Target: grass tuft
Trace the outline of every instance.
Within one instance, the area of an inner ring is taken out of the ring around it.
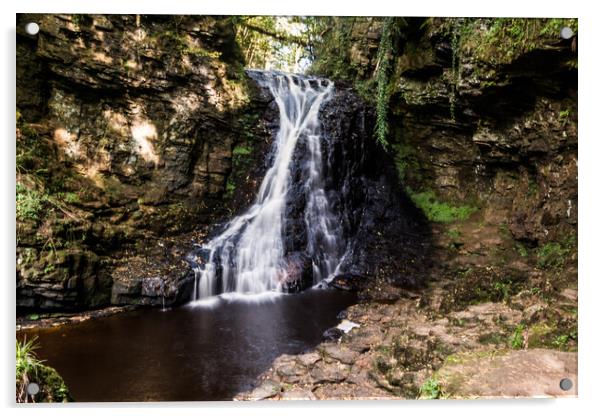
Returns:
[[[17,402],[27,402],[28,400],[27,387],[30,381],[37,379],[38,373],[41,370],[43,361],[36,358],[35,350],[39,347],[36,342],[38,337],[35,337],[30,340],[24,339],[22,342],[16,341],[16,376],[17,398]]]
[[[442,394],[442,389],[439,382],[436,378],[429,378],[424,382],[420,388],[420,398],[427,399],[439,399]]]

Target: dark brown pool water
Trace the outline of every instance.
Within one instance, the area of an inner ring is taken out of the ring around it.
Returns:
[[[274,358],[284,353],[291,354],[300,353],[320,342],[322,333],[338,323],[337,314],[355,301],[355,296],[349,293],[331,290],[310,290],[299,294],[280,296],[274,299],[255,302],[223,299],[213,305],[192,307],[186,306],[167,310],[147,309],[124,313],[57,328],[27,331],[27,336],[38,335],[40,347],[38,356],[60,372],[76,401],[186,401],[229,400],[239,392],[252,388],[257,377],[269,367]]]

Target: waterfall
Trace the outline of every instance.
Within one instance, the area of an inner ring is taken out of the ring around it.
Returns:
[[[332,276],[341,260],[344,244],[338,218],[332,212],[324,185],[322,147],[328,142],[320,133],[319,113],[321,105],[329,99],[335,85],[330,81],[277,72],[249,71],[250,75],[261,85],[269,89],[279,110],[279,130],[275,138],[273,162],[264,177],[253,205],[240,215],[234,218],[224,227],[223,231],[202,246],[204,261],[196,264],[193,300],[198,300],[222,293],[233,292],[248,294],[284,291],[293,274],[302,272],[304,259],[311,263],[309,269],[313,284]],[[303,217],[307,243],[301,252],[291,257],[285,241],[286,207],[291,187],[291,169],[294,163],[301,163],[302,180],[301,191],[305,201]],[[295,160],[295,151],[301,144],[305,154]]]

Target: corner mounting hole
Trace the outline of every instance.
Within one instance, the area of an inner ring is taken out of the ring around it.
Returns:
[[[565,39],[569,39],[573,37],[574,33],[572,29],[569,27],[563,27],[560,32],[560,34],[561,38]]]
[[[34,22],[31,22],[26,24],[25,29],[26,33],[33,36],[34,35],[38,34],[39,30],[40,29],[38,24]]]
[[[559,383],[560,388],[564,391],[567,391],[571,389],[573,385],[573,383],[571,379],[567,378],[564,378],[560,380],[560,385]]]
[[[27,385],[27,393],[32,396],[34,396],[39,393],[40,389],[39,385],[37,383],[33,382],[32,382]]]

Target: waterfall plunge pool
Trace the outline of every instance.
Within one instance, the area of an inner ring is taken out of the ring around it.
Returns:
[[[329,289],[311,289],[297,294],[245,299],[241,296],[215,298],[208,301],[165,310],[155,309],[142,309],[57,327],[22,331],[17,334],[17,338],[38,336],[39,349],[37,355],[62,375],[75,401],[187,401],[230,400],[238,393],[252,388],[258,376],[269,367],[272,361],[281,354],[298,354],[319,344],[323,331],[338,324],[337,314],[356,301],[355,294]]]

